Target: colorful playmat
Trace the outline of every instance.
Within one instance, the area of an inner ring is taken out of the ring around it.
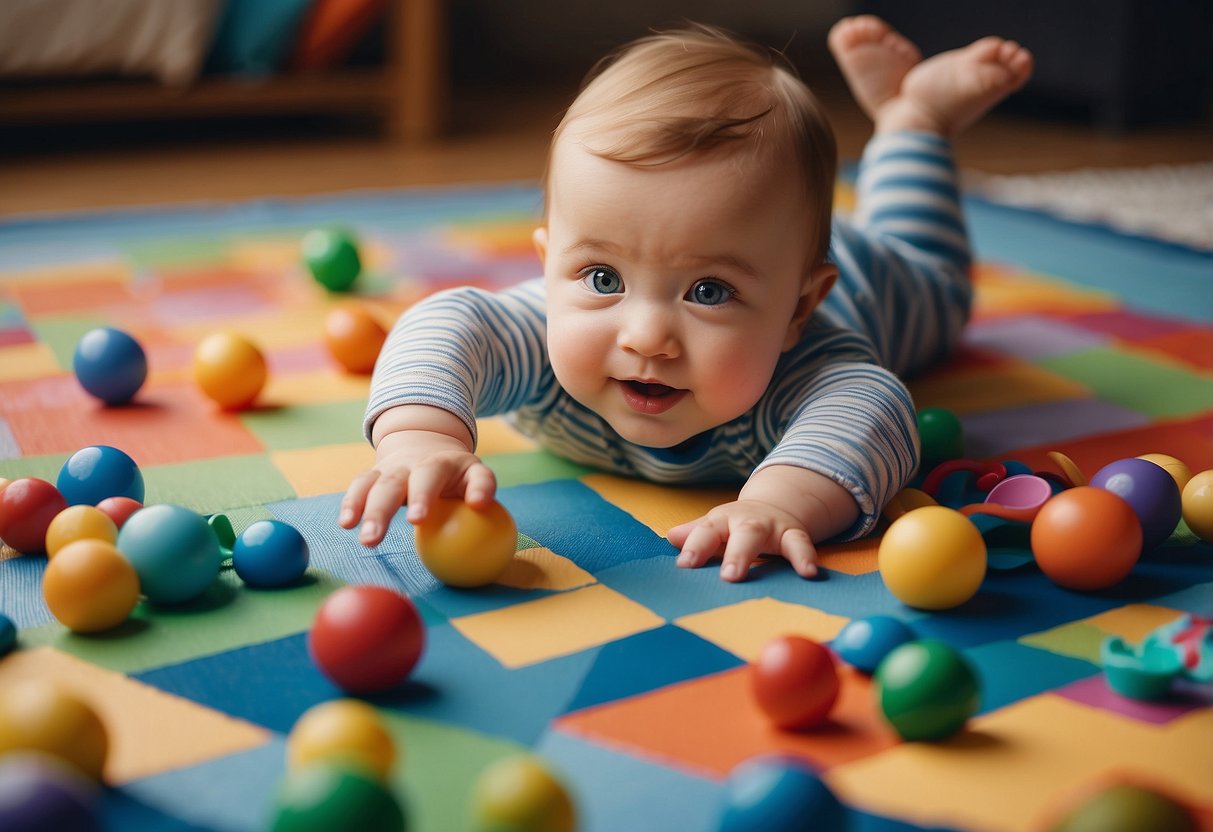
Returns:
[[[1208,814],[1213,810],[1213,700],[1195,690],[1154,703],[1123,698],[1109,689],[1098,661],[1105,637],[1136,643],[1184,613],[1213,614],[1213,547],[1181,531],[1111,590],[1083,593],[1056,587],[1025,554],[1025,536],[1006,523],[979,593],[957,609],[929,614],[901,604],[885,589],[876,565],[877,538],[823,549],[826,579],[807,583],[780,562],[765,563],[739,586],[720,581],[717,569],[677,570],[663,533],[723,496],[619,479],[548,456],[495,420],[484,425],[481,447],[520,530],[518,561],[498,584],[478,591],[442,588],[419,566],[409,525],[398,521],[381,547],[367,552],[334,523],[341,490],[373,457],[359,433],[368,379],[342,372],[321,343],[322,320],[343,298],[328,295],[300,266],[299,239],[310,228],[340,224],[358,234],[367,267],[355,294],[386,323],[422,295],[455,283],[502,286],[537,273],[528,235],[541,204],[530,185],[359,193],[330,197],[0,221],[0,476],[54,478],[70,453],[97,443],[122,448],[143,468],[149,503],[176,503],[203,513],[226,512],[238,531],[258,518],[277,517],[301,529],[311,548],[309,579],[290,590],[250,590],[229,570],[201,601],[178,608],[139,607],[127,625],[101,636],[73,635],[51,616],[41,597],[42,556],[0,555],[0,610],[19,626],[17,649],[0,660],[0,688],[29,674],[60,678],[96,706],[113,738],[102,810],[109,829],[264,829],[284,770],[285,736],[306,708],[341,695],[307,656],[306,634],[322,598],[344,583],[381,584],[410,592],[428,625],[426,652],[407,686],[371,698],[404,750],[392,782],[416,831],[463,829],[470,785],[489,762],[524,749],[538,753],[570,788],[583,830],[713,830],[730,769],[756,754],[785,751],[808,761],[847,806],[855,829],[1033,830],[1075,791],[1117,777],[1150,784]],[[950,407],[963,420],[967,456],[1055,471],[1047,452],[1062,450],[1088,475],[1114,459],[1154,452],[1176,455],[1194,471],[1213,468],[1213,255],[975,200],[966,205],[979,259],[977,312],[965,348],[946,365],[912,383],[918,406]],[[903,743],[882,721],[868,676],[843,667],[841,697],[826,728],[796,733],[772,728],[750,697],[746,663],[773,637],[794,632],[827,643],[854,617],[888,614],[963,651],[981,678],[981,707],[964,732],[947,741]],[[194,385],[189,368],[195,344],[216,330],[237,330],[257,341],[268,357],[271,378],[256,409],[222,414]],[[135,335],[149,354],[150,377],[132,405],[107,409],[83,392],[69,368],[81,334],[105,324]]]

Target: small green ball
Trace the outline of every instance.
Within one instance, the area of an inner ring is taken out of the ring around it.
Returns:
[[[326,832],[337,829],[349,829],[361,832],[405,832],[407,825],[403,809],[391,792],[382,784],[361,771],[329,763],[317,763],[289,773],[280,786],[271,828],[272,832]]]
[[[920,410],[917,415],[917,421],[922,450],[922,471],[928,471],[943,461],[964,458],[964,442],[962,425],[955,414],[944,408],[933,407]]]
[[[352,236],[344,231],[328,229],[317,229],[308,232],[303,238],[302,247],[303,258],[315,280],[333,292],[343,292],[351,287],[361,272],[361,262],[357,246]]]
[[[1156,832],[1196,832],[1196,822],[1187,810],[1166,796],[1145,788],[1128,784],[1118,784],[1102,790],[1070,811],[1055,825],[1051,827],[1050,832],[1136,832],[1141,829]]]
[[[980,704],[980,691],[975,671],[961,653],[946,643],[935,639],[924,639],[906,643],[890,652],[878,667],[875,674],[876,690],[880,707],[886,719],[903,739],[908,741],[945,739],[961,730],[969,718],[977,712]]]

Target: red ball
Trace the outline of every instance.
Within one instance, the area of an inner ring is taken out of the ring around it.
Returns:
[[[1143,534],[1141,523],[1129,503],[1110,491],[1090,486],[1083,486],[1066,490],[1054,496],[1043,505],[1033,521],[1030,534],[1031,546],[1037,565],[1054,583],[1070,589],[1088,591],[1110,587],[1126,577],[1137,562],[1142,550]]]
[[[840,687],[835,658],[829,649],[809,639],[798,636],[784,636],[769,641],[763,648],[757,662],[750,666],[751,685],[757,703],[777,727],[788,729],[810,728],[825,720],[837,699]]]
[[[142,503],[129,497],[121,496],[112,496],[97,503],[97,509],[109,516],[120,530],[128,518],[136,511],[143,507]]]
[[[36,478],[21,478],[11,482],[0,491],[0,538],[15,550],[27,554],[44,552],[46,533],[51,522],[58,513],[67,507],[66,499],[52,483]]]
[[[311,657],[325,676],[347,692],[361,694],[380,692],[398,685],[407,678],[422,654],[425,641],[425,629],[415,606],[408,597],[393,590],[377,586],[361,585],[344,587],[331,594],[322,604],[316,616],[308,641]]]

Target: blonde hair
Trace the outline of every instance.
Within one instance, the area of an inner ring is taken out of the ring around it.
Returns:
[[[744,41],[723,30],[700,24],[650,35],[626,45],[597,63],[553,134],[549,155],[573,122],[587,150],[604,159],[640,167],[664,165],[697,154],[745,149],[777,159],[785,149],[796,163],[811,209],[810,266],[825,262],[829,245],[836,160],[835,137],[814,96],[781,55]]]

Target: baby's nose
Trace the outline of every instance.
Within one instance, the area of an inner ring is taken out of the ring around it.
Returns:
[[[675,358],[680,354],[680,340],[675,322],[670,312],[653,304],[644,304],[627,311],[624,321],[619,330],[617,343],[621,349],[647,357]]]

